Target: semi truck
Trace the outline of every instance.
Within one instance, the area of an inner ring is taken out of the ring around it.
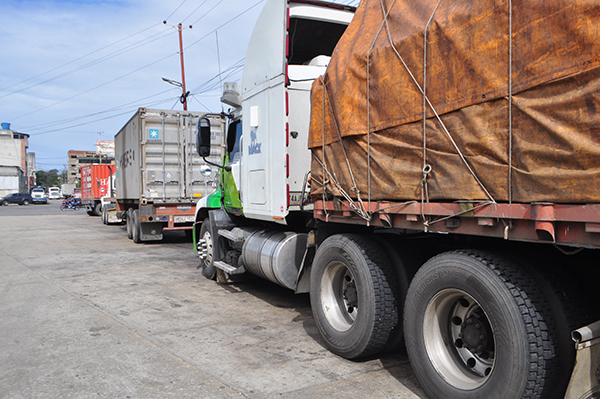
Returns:
[[[194,240],[204,276],[222,283],[250,272],[299,293],[309,293],[313,316],[323,345],[343,358],[356,359],[405,347],[417,378],[430,398],[560,398],[566,394],[576,355],[570,332],[600,319],[596,292],[599,280],[600,216],[599,159],[600,7],[587,2],[533,1],[521,3],[466,0],[458,3],[435,0],[362,1],[357,9],[319,1],[267,0],[251,36],[239,92],[229,83],[221,101],[229,106],[225,152],[219,171],[220,189],[197,202]],[[211,154],[210,123],[201,119],[197,127],[197,151],[202,157]],[[577,389],[593,396],[599,382],[587,389]],[[590,380],[597,370],[589,368],[582,375]]]
[[[81,167],[82,204],[86,209],[89,216],[100,216],[102,213],[102,198],[106,196],[112,196],[114,189],[112,177],[115,173],[115,165],[103,164],[90,164]]]
[[[164,230],[182,230],[190,233],[194,220],[195,202],[213,190],[212,185],[215,175],[201,173],[201,167],[206,164],[195,151],[195,128],[199,117],[208,121],[212,143],[211,151],[206,160],[217,162],[221,159],[223,148],[224,117],[219,114],[140,108],[115,136],[116,166],[116,218],[125,220],[127,228],[127,236],[136,243],[162,240]]]

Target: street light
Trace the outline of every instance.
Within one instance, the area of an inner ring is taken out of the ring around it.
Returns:
[[[185,90],[185,85],[177,81],[163,77],[162,76],[162,80],[177,87],[178,87],[182,88],[183,93],[180,97],[180,101],[183,105],[184,106],[184,110],[187,110],[187,97],[189,96],[190,92]]]

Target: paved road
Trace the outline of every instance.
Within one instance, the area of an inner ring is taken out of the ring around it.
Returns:
[[[104,226],[99,218],[90,217],[82,210],[60,212],[58,200],[46,205],[0,207],[0,398],[303,398],[426,398],[415,379],[404,352],[354,362],[337,357],[323,347],[311,315],[308,295],[300,295],[258,279],[232,284],[220,284],[204,279],[196,269],[198,261],[183,233],[168,234],[162,243],[136,244],[126,238],[124,226]]]

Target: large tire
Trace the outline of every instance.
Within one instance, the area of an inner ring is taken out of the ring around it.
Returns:
[[[539,302],[543,298],[536,284],[521,266],[492,253],[481,251],[455,251],[436,256],[423,265],[413,279],[407,295],[404,317],[405,337],[408,353],[414,371],[423,387],[432,398],[483,398],[490,399],[539,398],[548,388],[547,374],[556,349],[548,333],[545,314]]]
[[[383,248],[376,242],[364,236],[349,234],[342,234],[329,237],[317,249],[311,270],[310,283],[310,296],[312,312],[318,329],[328,349],[341,356],[350,359],[373,355],[387,348],[398,327],[399,317],[399,298],[397,277]]]
[[[3,205],[6,206],[10,205],[9,204],[9,201],[5,200],[4,202],[3,200]]]
[[[213,280],[216,278],[216,269],[214,265],[214,261],[217,254],[217,246],[218,242],[212,234],[212,230],[210,227],[210,218],[205,218],[201,225],[199,239],[199,243],[202,248],[199,248],[201,261],[200,267],[202,270],[202,274],[207,278]]]
[[[548,395],[544,394],[544,398],[553,399],[563,399],[575,364],[576,348],[571,337],[571,332],[596,320],[592,315],[593,314],[586,301],[581,294],[581,289],[569,273],[570,269],[562,263],[560,256],[536,266],[530,270],[537,285],[544,294],[545,313],[552,315],[546,321],[549,328],[550,335],[555,344],[555,356],[551,361],[551,365],[546,377],[549,382],[547,391]]]
[[[23,203],[24,206],[28,206],[29,205],[29,201],[28,200],[24,200]]]
[[[102,214],[102,204],[100,203],[96,203],[92,211],[93,214],[91,215],[96,216],[101,216]]]
[[[127,211],[126,216],[126,226],[127,236],[130,240],[131,239],[133,238],[133,218],[132,213],[133,209],[129,208]]]
[[[134,243],[140,243],[142,242],[141,235],[141,224],[139,214],[139,210],[137,209],[133,209],[132,214],[132,238]]]
[[[398,285],[398,301],[399,317],[398,326],[390,338],[388,350],[392,351],[399,350],[405,347],[403,325],[403,318],[402,314],[409,285],[419,266],[425,262],[424,253],[427,253],[413,240],[407,240],[395,235],[382,234],[381,237],[376,238],[385,250],[389,258],[397,277]]]

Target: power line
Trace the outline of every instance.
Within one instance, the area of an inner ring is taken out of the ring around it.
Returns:
[[[196,24],[205,17],[213,10],[223,2],[223,0],[221,0],[216,4],[214,6],[198,19],[191,24],[194,25]]]
[[[188,0],[183,0],[181,4],[166,18],[164,19],[167,20],[172,16],[174,15],[177,10],[179,10],[179,8]]]
[[[129,51],[146,45],[163,38],[172,34],[172,32],[165,33],[163,32],[159,32],[149,37],[139,41],[124,48],[118,50],[105,56],[95,60],[93,60],[88,63],[65,72],[43,81],[1,96],[0,99],[32,88],[55,80],[69,75],[95,65],[123,54]],[[153,40],[149,40],[155,36],[160,36]],[[142,42],[146,41],[146,43]]]
[[[0,88],[0,91],[4,91],[12,87],[22,84],[39,77],[47,74],[82,59],[88,56],[101,51],[116,44],[128,39],[139,34],[148,30],[158,25],[158,23],[147,28],[141,30],[133,34],[98,49],[90,52],[82,56],[76,58],[49,70],[24,80],[3,88]]]
[[[79,71],[127,52],[128,51],[144,46],[164,37],[169,36],[172,32],[166,34],[162,31],[145,38],[98,59],[53,77],[18,90],[0,96],[2,98],[18,93],[49,82]],[[138,35],[160,24],[154,24],[124,38],[118,40],[100,48],[83,55],[49,70],[24,80],[3,88],[0,88],[0,92],[22,84],[52,72],[89,56],[100,52],[105,49],[113,46],[130,38]],[[187,0],[184,0],[171,14],[169,17],[173,15]],[[154,40],[149,40],[157,36],[161,36]]]
[[[105,83],[79,93],[72,96],[49,105],[16,117],[12,118],[14,120],[21,118],[51,107],[64,102],[72,99],[81,95],[89,92],[121,79],[134,73],[140,70],[155,64],[164,60],[172,56],[177,54],[178,53],[171,54],[156,61],[146,65],[131,72],[114,79]],[[232,18],[215,29],[205,35],[185,48],[190,48],[202,40],[210,35],[217,30],[225,26],[251,10],[257,6],[265,0],[261,0],[256,3],[244,11],[240,13],[236,16]],[[212,9],[206,13],[203,17],[207,15]],[[217,5],[218,5],[223,1],[221,0]]]
[[[33,136],[37,136],[56,132],[60,131],[63,132],[68,129],[120,116],[129,114],[140,106],[130,107],[134,104],[138,104],[147,99],[155,97],[177,89],[169,89],[164,91],[157,93],[102,111],[86,115],[46,123],[42,124],[23,127],[22,130],[28,130],[28,131],[55,127],[69,123],[99,115],[126,109],[125,112],[90,121],[78,123],[73,125],[46,131],[29,133]],[[205,108],[207,107],[196,98],[197,95],[211,91],[219,87],[214,81],[219,77],[216,75],[199,86],[194,91],[193,97]],[[239,71],[243,66],[243,58],[224,70],[226,78]],[[160,99],[149,103],[145,103],[144,106],[148,107],[169,101],[178,100],[179,96]]]
[[[225,26],[238,18],[265,1],[266,0],[261,0],[256,3],[244,11],[240,13],[226,22],[222,24],[205,35],[191,44],[185,47],[189,48],[193,46],[207,37],[219,29]]]
[[[182,21],[182,23],[184,22],[189,18],[199,9],[209,0],[204,0],[203,2]]]
[[[72,96],[49,105],[11,119],[15,120],[26,116],[30,116],[32,114],[72,99],[81,95],[97,89],[107,85],[130,75],[141,70],[158,63],[177,54],[178,53],[174,53],[146,65],[128,73],[114,79],[84,91],[76,94]]]

